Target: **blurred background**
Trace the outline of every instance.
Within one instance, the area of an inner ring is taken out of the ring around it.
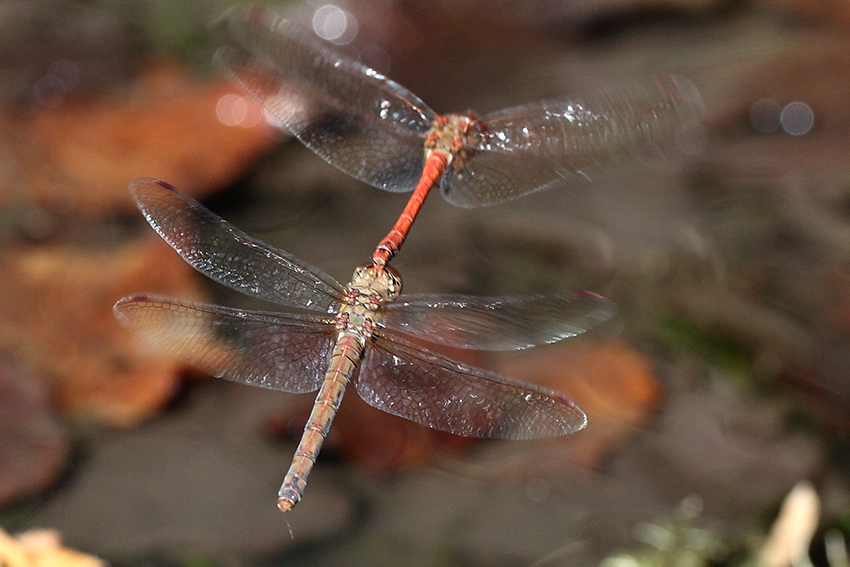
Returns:
[[[396,219],[408,196],[382,192],[345,176],[262,119],[262,112],[213,66],[209,23],[231,4],[222,0],[136,0],[106,1],[2,0],[0,12],[0,526],[18,539],[0,538],[0,564],[48,555],[52,564],[95,562],[60,545],[119,565],[366,565],[375,566],[772,565],[848,565],[844,542],[850,530],[850,78],[850,5],[840,0],[515,0],[310,2],[293,8],[348,53],[409,88],[438,112],[473,110],[482,114],[532,101],[612,86],[654,73],[678,72],[694,80],[708,108],[704,128],[664,159],[486,209],[460,210],[432,196],[396,262],[408,292],[518,293],[570,288],[589,289],[612,298],[621,310],[617,320],[579,339],[509,355],[471,355],[466,361],[567,392],[588,413],[588,429],[568,438],[534,442],[477,442],[440,434],[372,409],[348,394],[299,507],[283,517],[274,499],[313,400],[209,379],[144,347],[112,319],[111,304],[129,292],[148,291],[250,308],[251,301],[214,285],[190,269],[142,220],[125,189],[133,177],[158,177],[193,195],[235,225],[346,281]]]

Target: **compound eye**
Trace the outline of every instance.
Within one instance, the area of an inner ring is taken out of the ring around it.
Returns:
[[[400,273],[393,267],[389,265],[385,265],[384,268],[388,273],[390,277],[397,281],[401,284],[402,278]]]
[[[389,265],[385,265],[384,268],[386,270],[387,274],[392,282],[392,286],[395,288],[395,294],[400,294],[402,287],[402,276],[396,269]]]

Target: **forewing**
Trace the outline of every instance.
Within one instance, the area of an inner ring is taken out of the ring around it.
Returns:
[[[623,166],[672,145],[676,134],[697,126],[706,111],[697,87],[689,79],[674,75],[659,75],[613,90],[606,90],[584,97],[556,99],[503,110],[484,117],[486,134],[470,158],[464,163],[455,163],[442,180],[441,188],[446,199],[454,205],[465,207],[487,206],[510,200],[546,187],[556,182],[587,180],[598,168]]]
[[[371,69],[330,49],[327,44],[275,13],[255,5],[246,9],[231,11],[226,20],[230,44],[219,49],[216,56],[228,69],[236,81],[277,117],[286,129],[328,162],[351,176],[387,191],[408,191],[413,189],[424,165],[424,137],[436,116],[416,95]]]
[[[467,366],[442,355],[419,348],[396,337],[391,341],[377,340],[366,352],[355,387],[361,398],[374,407],[435,429],[467,437],[514,439],[529,439],[559,436],[580,430],[586,425],[586,416],[578,406],[563,394],[531,384],[513,380],[485,370]]]
[[[523,349],[554,342],[580,334],[610,319],[617,311],[612,301],[593,293],[578,291],[496,297],[483,297],[460,295],[413,295],[386,306],[385,329],[389,332],[399,332],[430,343],[465,349],[502,351]]]
[[[240,383],[293,393],[317,391],[324,377],[333,343],[330,327],[318,315],[256,312],[185,301],[161,296],[137,294],[119,300],[112,309],[122,325],[133,331],[153,347],[209,374]]]
[[[341,287],[334,279],[320,270],[284,251],[253,238],[231,225],[191,198],[164,182],[143,177],[130,183],[130,191],[140,210],[153,228],[195,269],[214,280],[235,290],[261,299],[290,307],[331,313],[336,311],[343,294]]]

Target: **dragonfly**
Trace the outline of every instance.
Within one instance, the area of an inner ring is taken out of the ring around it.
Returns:
[[[565,394],[464,364],[438,352],[440,347],[496,351],[524,349],[578,335],[611,318],[615,311],[612,301],[590,292],[570,291],[498,297],[438,294],[401,295],[402,277],[392,266],[368,262],[356,269],[350,283],[343,286],[327,274],[287,252],[249,236],[169,184],[153,179],[137,179],[130,184],[131,194],[150,226],[196,270],[231,289],[276,305],[277,311],[245,310],[142,293],[120,299],[113,308],[117,319],[149,344],[209,374],[244,384],[293,393],[319,392],[292,461],[276,501],[281,512],[290,510],[301,499],[308,477],[349,384],[368,405],[434,429],[472,438],[530,439],[566,435],[586,427],[585,413]]]
[[[499,204],[562,182],[587,181],[595,168],[617,167],[669,143],[679,133],[697,127],[705,109],[697,87],[687,78],[672,74],[649,77],[616,89],[608,89],[580,97],[566,97],[505,109],[480,117],[472,112],[438,115],[412,92],[374,70],[334,50],[330,45],[278,13],[255,5],[229,11],[222,20],[228,43],[217,50],[216,57],[236,82],[263,104],[285,129],[329,163],[357,179],[389,192],[414,191],[393,228],[377,248],[372,262],[383,265],[397,253],[430,190],[437,185],[448,202],[459,207],[478,207]]]

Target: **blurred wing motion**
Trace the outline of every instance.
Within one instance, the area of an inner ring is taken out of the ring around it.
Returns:
[[[147,221],[192,267],[215,281],[242,293],[292,308],[306,309],[328,313],[335,312],[344,295],[342,287],[332,278],[320,270],[286,252],[247,235],[222,219],[193,199],[163,181],[144,178],[131,181],[130,192]]]
[[[228,43],[216,55],[237,82],[277,117],[285,128],[329,163],[356,178],[386,191],[411,191],[424,172],[426,139],[438,116],[414,93],[371,69],[331,49],[328,44],[283,17],[259,6],[230,11],[224,21]],[[630,159],[670,145],[677,133],[697,124],[704,114],[704,104],[693,82],[677,75],[659,75],[616,89],[605,90],[589,96],[557,99],[510,108],[473,120],[478,141],[450,143],[453,162],[443,175],[440,184],[445,199],[458,207],[492,206],[552,185],[555,181],[587,179],[596,167],[619,166]]]
[[[241,86],[260,101],[298,139],[327,161],[347,174],[386,191],[403,192],[412,190],[421,173],[424,162],[423,139],[436,115],[415,94],[371,69],[328,48],[324,42],[308,34],[289,21],[262,7],[250,6],[242,10],[232,10],[226,17],[227,32],[232,44],[219,49],[217,56]]]
[[[366,351],[355,386],[356,392],[371,406],[432,428],[462,436],[479,438],[530,439],[565,435],[582,429],[586,424],[586,416],[570,399],[558,392],[507,378],[485,370],[466,366],[442,355],[434,353],[395,338],[391,344],[380,339]]]
[[[487,129],[481,142],[464,167],[448,169],[441,183],[441,189],[446,199],[455,206],[472,207],[498,204],[544,188],[557,181],[587,180],[594,171],[604,167],[617,167],[641,157],[658,153],[660,149],[671,146],[676,135],[697,126],[705,111],[704,103],[695,85],[687,78],[674,75],[658,75],[615,90],[604,90],[583,98],[566,98],[539,102],[500,111],[481,118]]]
[[[490,351],[511,351],[551,343],[580,334],[610,319],[617,312],[613,302],[593,292],[563,292],[497,297],[484,297],[460,295],[418,295],[403,297],[398,302],[387,305],[384,325],[391,339],[393,331],[435,344],[456,348]]]
[[[157,349],[214,376],[245,384],[293,393],[317,391],[324,378],[333,345],[332,327],[325,318],[317,315],[257,312],[184,301],[161,296],[138,294],[117,301],[113,311],[121,323]]]

